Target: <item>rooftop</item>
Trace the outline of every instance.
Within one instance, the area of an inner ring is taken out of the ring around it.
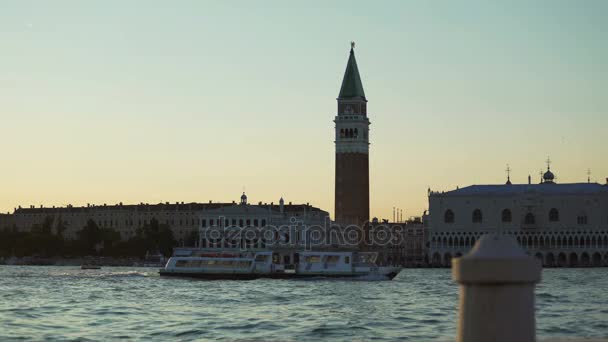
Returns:
[[[431,192],[430,195],[457,196],[494,195],[505,195],[538,194],[569,194],[573,195],[582,194],[589,194],[608,193],[608,186],[595,183],[566,183],[562,184],[548,183],[542,183],[540,184],[511,184],[489,185],[473,185],[446,192]]]

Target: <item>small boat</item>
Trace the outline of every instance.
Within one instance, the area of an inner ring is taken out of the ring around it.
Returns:
[[[158,251],[151,253],[147,250],[142,267],[162,267],[166,264],[166,259],[164,255],[163,255],[159,252]]]
[[[245,252],[211,252],[199,251],[187,255],[182,254],[171,257],[166,264],[159,272],[161,276],[188,277],[215,280],[223,279],[232,280],[249,280],[261,278],[281,279],[326,277],[335,278],[353,278],[364,277],[370,279],[393,279],[401,271],[401,267],[376,265],[377,252],[324,252],[306,251],[292,254],[289,258],[282,257],[279,253],[271,251]],[[289,263],[292,259],[294,263]]]
[[[81,267],[82,270],[94,270],[101,269],[101,266],[97,265],[89,264],[82,264]]]

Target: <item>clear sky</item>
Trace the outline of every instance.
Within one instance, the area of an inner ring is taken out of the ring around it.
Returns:
[[[592,170],[592,179],[604,184],[608,171],[606,148],[608,141],[608,1],[590,1],[264,1],[2,1],[0,7],[0,211],[7,212],[19,205],[73,205],[178,201],[236,201],[244,187],[251,201],[277,202],[281,195],[289,202],[309,202],[333,213],[334,159],[333,126],[337,96],[352,40],[356,41],[356,55],[367,97],[371,129],[371,215],[390,219],[393,205],[404,209],[404,216],[419,215],[427,206],[426,189],[445,190],[472,184],[504,183],[506,163],[511,164],[513,182],[525,183],[529,173],[536,182],[549,154],[559,183],[586,181],[588,168]]]

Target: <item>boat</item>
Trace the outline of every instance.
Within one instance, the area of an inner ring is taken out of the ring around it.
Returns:
[[[142,266],[145,267],[162,267],[166,264],[166,259],[164,255],[157,251],[153,253],[151,253],[148,251],[145,256],[144,261]]]
[[[262,278],[280,279],[303,278],[356,278],[363,277],[371,279],[393,279],[401,271],[401,267],[391,266],[380,266],[376,265],[377,253],[373,252],[339,251],[309,251],[297,252],[286,255],[273,251],[230,252],[226,251],[211,252],[207,251],[192,251],[188,253],[182,250],[172,256],[167,262],[164,268],[159,270],[160,276],[185,277],[212,280],[250,280]]]

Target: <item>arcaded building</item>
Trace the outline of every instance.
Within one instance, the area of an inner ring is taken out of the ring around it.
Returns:
[[[555,176],[548,166],[540,183],[533,185],[529,178],[528,184],[514,184],[508,179],[506,184],[494,185],[473,185],[446,192],[429,191],[429,213],[427,218],[429,227],[429,248],[427,256],[431,264],[439,266],[449,266],[452,258],[465,254],[482,235],[489,233],[502,233],[512,235],[529,254],[538,257],[546,267],[608,266],[608,184],[600,184],[591,182],[559,184],[555,182]]]

